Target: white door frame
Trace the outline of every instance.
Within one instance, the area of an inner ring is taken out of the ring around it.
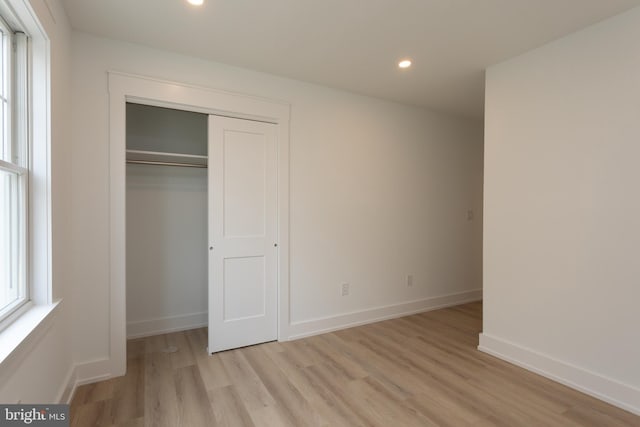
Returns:
[[[111,377],[124,375],[126,371],[126,215],[125,207],[126,191],[126,102],[130,102],[224,116],[269,122],[277,125],[277,150],[278,154],[277,175],[278,269],[278,340],[285,340],[289,335],[289,136],[290,105],[283,102],[178,83],[118,72],[108,72],[109,98],[109,137],[110,211],[109,276],[110,290],[109,305],[110,325],[109,357]]]

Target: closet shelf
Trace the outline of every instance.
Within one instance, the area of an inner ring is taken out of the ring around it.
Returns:
[[[192,167],[207,168],[208,157],[204,155],[199,155],[176,153],[159,152],[153,151],[131,150],[126,150],[126,163],[155,165],[176,166]]]

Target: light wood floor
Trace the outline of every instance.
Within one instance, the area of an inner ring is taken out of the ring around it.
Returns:
[[[306,426],[497,426],[640,426],[640,418],[556,383],[477,351],[478,335],[481,329],[481,303],[464,305],[284,343],[271,343],[229,351],[210,356],[205,353],[206,328],[129,341],[127,376],[79,387],[71,406],[71,426]],[[170,352],[173,345],[178,351]]]

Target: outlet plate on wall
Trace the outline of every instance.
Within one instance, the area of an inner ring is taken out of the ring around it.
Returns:
[[[341,295],[344,296],[348,296],[350,292],[350,284],[348,283],[343,283],[341,286]]]

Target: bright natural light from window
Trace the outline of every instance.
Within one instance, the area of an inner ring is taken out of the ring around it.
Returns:
[[[2,203],[0,207],[0,280],[1,287],[0,294],[0,315],[24,297],[24,289],[21,277],[21,264],[20,247],[21,239],[19,190],[18,186],[19,180],[18,174],[0,168],[0,199]]]
[[[26,239],[28,174],[26,154],[28,141],[26,131],[27,112],[25,100],[27,78],[26,73],[26,38],[23,33],[14,33],[4,20],[0,18],[0,196],[0,321],[28,299],[26,279],[27,263]]]

